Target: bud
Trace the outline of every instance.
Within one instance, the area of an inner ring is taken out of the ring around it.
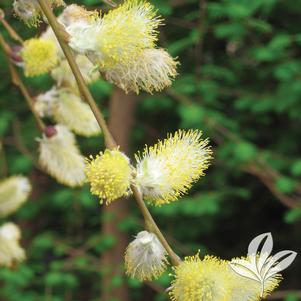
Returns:
[[[126,273],[130,276],[138,279],[141,281],[152,280],[157,279],[166,269],[167,263],[167,253],[155,234],[146,231],[142,231],[136,236],[135,240],[130,243],[126,251],[125,255],[125,259]]]
[[[17,263],[23,261],[25,258],[25,254],[24,250],[20,247],[19,243],[21,236],[20,230],[15,224],[11,223],[6,223],[0,227],[0,266],[8,267],[12,267]]]
[[[20,176],[12,176],[12,177],[5,179],[0,182],[0,217],[4,217],[14,212],[22,206],[24,202],[26,202],[28,198],[31,191],[31,185],[27,177]]]
[[[22,46],[16,45],[15,45],[11,47],[11,51],[10,56],[11,60],[13,61],[15,65],[20,66],[22,66],[23,60],[21,56],[20,55],[20,51],[22,50]]]
[[[76,142],[74,135],[63,125],[55,125],[55,131],[50,135],[43,134],[42,138],[38,139],[39,143],[39,161],[41,165],[45,170],[48,173],[60,183],[73,187],[83,185],[85,178],[84,169],[85,165],[84,158],[81,154]]]

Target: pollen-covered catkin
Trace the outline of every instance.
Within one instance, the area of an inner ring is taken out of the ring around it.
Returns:
[[[213,256],[207,256],[203,259],[200,259],[199,254],[193,256],[187,257],[177,266],[173,268],[174,272],[173,274],[174,278],[172,282],[171,288],[169,293],[172,301],[252,301],[261,301],[261,292],[262,286],[260,282],[248,278],[235,273],[230,266],[231,261],[225,261]],[[281,274],[277,274],[272,277],[265,280],[263,296],[266,297],[278,286],[281,279]],[[238,259],[232,259],[236,261]]]
[[[117,63],[126,63],[135,60],[138,55],[146,48],[153,48],[158,35],[157,28],[161,23],[161,19],[156,14],[156,10],[149,2],[142,0],[127,0],[117,8],[110,11],[102,17],[95,18],[87,22],[74,22],[70,24],[66,28],[70,36],[69,44],[76,52],[89,54],[99,66],[111,67]]]
[[[229,270],[227,262],[218,258],[211,256],[207,256],[202,260],[200,259],[198,253],[196,256],[186,257],[184,261],[178,266],[174,267],[174,276],[175,278],[172,283],[170,295],[172,301],[230,301],[231,291],[233,284],[232,279],[229,275]]]
[[[121,62],[125,63],[136,59],[136,56],[140,54],[145,48],[153,48],[158,35],[157,29],[161,23],[161,19],[157,17],[155,8],[148,2],[141,0],[127,0],[116,9],[111,10],[103,17],[100,32],[97,36],[97,46],[103,58],[101,64],[108,66],[112,66],[116,63]]]
[[[242,276],[233,271],[229,264],[229,271],[233,279],[235,284],[232,289],[231,294],[231,301],[259,301],[264,298],[271,294],[279,285],[283,277],[278,273],[269,278],[265,280],[263,284],[250,278]],[[233,258],[230,262],[230,264],[234,262],[237,263],[242,260],[246,261],[245,260],[249,261],[251,257],[243,257],[241,258]],[[262,292],[262,286],[264,290]],[[240,266],[243,268],[243,265]],[[263,296],[260,295],[263,294]]]
[[[185,194],[194,182],[204,175],[204,171],[208,168],[212,153],[208,139],[202,140],[201,137],[202,133],[197,130],[179,130],[174,135],[170,135],[164,140],[151,147],[146,147],[142,155],[136,155],[137,165],[137,171],[136,182],[146,200],[156,205],[161,205],[178,199],[181,195]]]
[[[107,204],[117,199],[130,193],[130,186],[132,179],[132,168],[129,159],[123,153],[118,150],[110,150],[106,149],[104,153],[100,152],[101,153],[94,158],[92,156],[87,160],[85,169],[87,180],[89,183],[91,188],[90,189],[91,193],[98,196],[101,200],[105,200]]]
[[[56,45],[53,41],[39,38],[33,38],[24,42],[24,46],[20,52],[23,62],[25,76],[30,77],[41,75],[48,72],[55,67],[58,62],[58,54]]]

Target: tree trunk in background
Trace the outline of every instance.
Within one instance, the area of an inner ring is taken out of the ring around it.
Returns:
[[[117,300],[124,301],[129,301],[129,292],[126,284],[123,266],[124,262],[124,253],[128,243],[128,237],[126,233],[122,232],[118,229],[118,223],[124,219],[129,213],[129,200],[120,199],[113,202],[108,206],[103,206],[103,215],[105,218],[103,222],[102,234],[105,235],[114,236],[116,240],[114,246],[103,253],[101,260],[101,267],[104,272],[103,276],[101,301]],[[130,145],[130,135],[133,123],[137,96],[132,94],[126,94],[121,90],[116,88],[113,93],[110,104],[109,113],[109,128],[118,145],[120,146],[120,150],[126,153],[129,153]],[[122,279],[122,282],[116,281],[112,282],[113,279]]]

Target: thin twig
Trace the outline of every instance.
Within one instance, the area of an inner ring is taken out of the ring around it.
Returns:
[[[23,40],[18,34],[9,24],[5,19],[5,15],[3,10],[1,8],[0,10],[0,21],[5,28],[12,39],[18,42],[22,45],[24,41]]]
[[[134,196],[139,208],[143,215],[146,224],[146,228],[151,232],[155,233],[158,238],[166,250],[170,257],[173,265],[175,265],[175,266],[180,264],[181,260],[178,256],[172,249],[157,225],[156,224],[152,216],[144,202],[141,194],[135,186],[133,185],[131,188],[133,192]]]

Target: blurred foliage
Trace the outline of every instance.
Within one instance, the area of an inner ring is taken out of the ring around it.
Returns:
[[[162,228],[168,235],[179,254],[207,253],[216,254],[227,259],[245,254],[250,240],[261,232],[272,232],[278,249],[292,249],[300,253],[301,205],[301,146],[300,142],[301,112],[301,0],[220,0],[216,1],[196,0],[153,0],[165,19],[166,26],[162,27],[160,44],[171,52],[181,63],[178,77],[171,88],[153,96],[142,94],[137,107],[135,126],[132,133],[132,152],[179,128],[201,128],[214,146],[215,159],[206,176],[194,186],[189,195],[174,204],[151,209]],[[0,138],[3,146],[0,158],[1,176],[21,173],[29,176],[35,188],[30,201],[11,218],[23,228],[23,244],[26,248],[28,260],[14,270],[0,269],[0,299],[10,301],[61,300],[99,300],[102,272],[99,266],[99,256],[117,242],[112,236],[103,237],[100,233],[101,224],[110,217],[101,214],[102,209],[97,200],[90,195],[88,187],[74,190],[61,186],[35,168],[32,160],[37,157],[35,139],[39,133],[20,93],[11,84],[5,56],[0,50],[0,104]],[[140,300],[147,295],[150,300],[163,301],[168,299],[164,293],[160,294],[132,279],[128,279],[133,301]],[[299,258],[284,274],[284,280],[280,289],[300,290],[301,262]],[[108,100],[113,87],[101,79],[90,88],[107,117]],[[132,215],[119,222],[118,227],[131,237],[141,229],[141,216],[133,204]],[[10,0],[1,0],[1,4],[11,25],[25,38],[36,35],[36,29],[29,29],[13,17]],[[51,81],[47,76],[26,80],[33,95],[51,88]],[[100,138],[80,139],[81,150],[86,154],[94,154],[104,147]],[[98,0],[76,1],[92,8],[98,7],[107,10],[108,6]],[[157,281],[165,289],[169,284],[169,278],[167,273]],[[289,301],[301,300],[297,295],[292,293],[284,300]],[[117,278],[112,280],[112,287],[118,287],[124,279]],[[290,209],[284,204],[286,200],[294,200]]]

